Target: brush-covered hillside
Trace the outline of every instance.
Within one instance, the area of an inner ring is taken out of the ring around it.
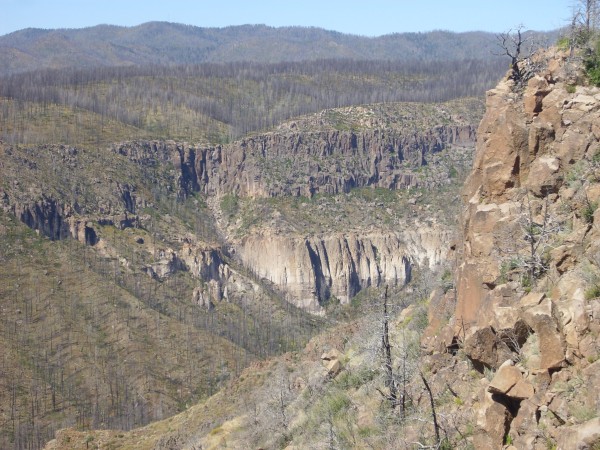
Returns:
[[[171,141],[124,141],[105,146],[0,144],[1,254],[0,289],[3,353],[1,445],[22,448],[41,446],[63,427],[129,429],[171,416],[212,395],[249,366],[267,357],[304,348],[310,338],[338,321],[356,316],[362,297],[378,296],[376,289],[386,284],[400,289],[420,272],[438,268],[447,258],[439,243],[449,240],[456,215],[451,206],[472,160],[475,125],[481,113],[481,102],[473,99],[437,104],[398,103],[327,110],[320,114],[298,117],[273,131],[217,146]]]

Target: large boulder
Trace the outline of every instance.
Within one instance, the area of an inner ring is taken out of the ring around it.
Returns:
[[[534,388],[529,382],[525,381],[519,368],[515,367],[512,360],[506,360],[499,368],[488,387],[488,391],[493,394],[500,394],[518,400],[530,398],[534,395]]]
[[[504,361],[510,358],[512,354],[506,343],[502,341],[491,327],[485,327],[476,331],[465,341],[464,350],[473,363],[477,370],[482,371],[484,367],[496,369]]]
[[[600,444],[600,418],[597,417],[582,424],[574,426],[567,427],[561,431],[558,440],[558,449],[563,450],[573,449],[574,450],[589,450],[597,448]]]
[[[335,378],[339,374],[342,369],[342,364],[340,360],[341,354],[337,349],[333,348],[329,350],[324,352],[321,356],[322,364],[327,370],[327,378]]]
[[[525,310],[522,314],[524,320],[531,329],[538,335],[539,341],[539,346],[541,354],[540,369],[556,369],[562,367],[565,361],[565,343],[553,311],[554,307],[553,302],[548,298],[544,298],[538,305]]]

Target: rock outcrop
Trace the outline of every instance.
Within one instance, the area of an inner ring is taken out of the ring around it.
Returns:
[[[596,418],[600,403],[598,382],[587,375],[600,356],[598,301],[600,281],[600,224],[598,220],[600,140],[600,88],[574,85],[578,68],[565,55],[549,53],[542,58],[545,68],[520,89],[510,80],[505,80],[487,94],[487,111],[479,127],[477,149],[473,170],[464,187],[465,208],[463,222],[464,243],[456,273],[456,309],[446,329],[428,330],[423,344],[429,351],[462,348],[476,370],[496,372],[491,381],[483,379],[484,392],[474,406],[480,427],[473,440],[477,448],[501,448],[508,440],[517,448],[591,448],[600,442]]]
[[[226,194],[244,197],[313,196],[320,193],[337,194],[348,192],[352,188],[369,186],[396,189],[418,186],[427,187],[441,181],[421,176],[414,170],[427,164],[434,154],[450,146],[472,145],[475,139],[474,127],[467,125],[444,125],[417,133],[402,133],[375,129],[359,132],[333,131],[300,131],[284,130],[247,138],[228,145],[204,148],[173,142],[130,142],[114,146],[113,151],[148,169],[159,163],[172,164],[175,183],[182,199],[198,191],[213,199]],[[449,233],[440,227],[421,224],[408,231],[384,234],[376,233],[339,235],[335,233],[316,236],[283,235],[268,229],[248,235],[230,245],[240,262],[257,276],[272,283],[296,305],[318,313],[332,297],[345,304],[363,288],[385,284],[401,285],[408,281],[414,265],[434,266],[440,263],[445,255],[443,242],[449,242]]]
[[[395,286],[402,286],[411,279],[411,272],[415,266],[432,268],[444,261],[444,243],[450,241],[450,231],[442,227],[423,224],[414,229],[385,234],[377,233],[332,235],[308,237],[304,238],[272,234],[251,235],[243,239],[235,249],[243,264],[259,276],[268,280],[290,295],[292,301],[301,307],[316,312],[322,311],[322,306],[335,297],[344,305],[361,290],[368,287],[378,287],[384,284]]]
[[[427,163],[428,155],[441,151],[450,145],[473,145],[475,138],[475,128],[469,125],[436,127],[423,132],[402,134],[380,130],[371,130],[359,133],[339,131],[307,132],[277,132],[246,138],[231,144],[213,147],[200,147],[169,141],[136,141],[115,145],[112,150],[146,167],[151,167],[158,162],[167,162],[173,165],[178,186],[183,197],[197,191],[210,196],[228,193],[243,196],[269,197],[280,196],[312,196],[319,193],[338,194],[357,187],[370,186],[397,189],[423,184],[412,170]]]

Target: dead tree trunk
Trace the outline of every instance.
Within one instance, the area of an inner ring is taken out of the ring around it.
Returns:
[[[383,318],[382,341],[382,348],[384,356],[384,361],[386,377],[386,385],[389,389],[389,394],[388,399],[393,410],[397,405],[397,387],[394,374],[392,356],[391,351],[392,347],[389,338],[389,324],[388,301],[388,288],[386,287],[384,295],[383,308]]]
[[[440,428],[437,419],[437,417],[434,400],[432,391],[426,379],[421,371],[419,371],[420,376],[422,380],[426,390],[427,390],[430,402],[432,418],[435,432],[436,442],[439,449],[440,443],[441,445]]]

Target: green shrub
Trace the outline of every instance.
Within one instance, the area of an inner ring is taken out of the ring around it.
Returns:
[[[377,434],[377,430],[368,426],[358,427],[358,435],[362,438],[367,438],[369,437]]]
[[[595,61],[597,62],[586,64],[586,70],[591,83],[597,86],[600,86],[600,61]]]
[[[588,77],[591,83],[597,86],[600,86],[600,39],[597,39],[594,45],[594,48],[591,54],[585,61],[585,66]]]
[[[452,280],[452,273],[449,269],[445,269],[441,277],[442,282],[448,282]]]
[[[352,405],[351,400],[345,392],[338,389],[335,389],[324,396],[317,402],[308,414],[309,420],[317,423],[321,421],[323,417],[328,417],[335,418],[344,416]]]
[[[600,284],[596,284],[586,290],[585,292],[585,296],[586,300],[591,300],[600,297]]]
[[[221,209],[224,215],[229,218],[233,217],[238,211],[239,207],[239,203],[237,195],[233,194],[225,194],[221,199],[220,203]]]
[[[565,36],[561,37],[560,37],[557,42],[556,45],[560,50],[568,50],[570,47],[571,42],[570,41],[569,37]]]
[[[448,269],[446,269],[442,275],[441,280],[442,290],[443,288],[444,294],[445,293],[449,290],[454,288],[454,283],[453,276],[452,272]]]
[[[427,310],[424,306],[420,306],[422,307],[417,308],[411,321],[411,324],[413,324],[413,329],[416,329],[418,331],[423,331],[427,327],[429,323],[428,319]]]
[[[339,385],[344,389],[356,389],[374,379],[378,372],[373,370],[367,367],[362,367],[355,370],[347,370],[343,372],[338,376],[336,380]]]
[[[590,224],[593,223],[594,214],[598,206],[598,202],[587,202],[586,206],[583,208],[582,212],[582,216],[586,223]]]
[[[571,415],[575,418],[578,423],[586,422],[596,417],[598,413],[595,409],[590,407],[586,405],[570,405],[570,411]]]
[[[518,257],[514,257],[509,260],[505,260],[501,262],[500,270],[499,283],[505,283],[512,280],[512,275],[515,271],[521,267],[521,262]]]

